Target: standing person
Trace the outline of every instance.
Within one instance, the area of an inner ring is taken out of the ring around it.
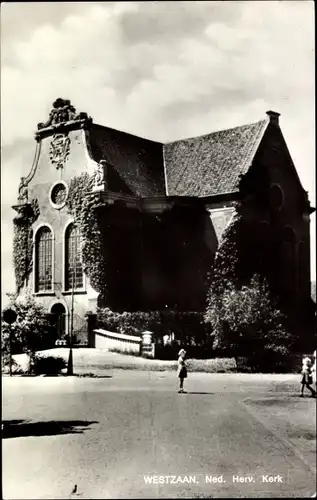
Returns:
[[[181,349],[178,354],[179,358],[178,359],[178,368],[179,388],[179,393],[184,393],[183,386],[185,377],[186,379],[187,377],[187,370],[185,362],[186,351],[183,349]]]
[[[316,365],[316,349],[313,354],[314,359],[314,363],[312,367],[312,372],[313,380],[315,383],[315,393],[317,390],[317,382]]]
[[[313,382],[312,378],[311,361],[309,357],[305,357],[303,360],[302,371],[302,378],[301,383],[302,385],[301,392],[300,396],[303,397],[304,395],[304,390],[305,386],[311,391],[312,395],[312,397],[316,397],[316,393],[314,390],[311,386],[312,382]]]

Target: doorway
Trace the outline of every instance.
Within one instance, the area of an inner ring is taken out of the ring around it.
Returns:
[[[66,337],[66,310],[63,304],[61,303],[57,303],[52,306],[51,310],[51,314],[53,317],[53,324],[56,329],[56,338],[59,340],[64,340]]]

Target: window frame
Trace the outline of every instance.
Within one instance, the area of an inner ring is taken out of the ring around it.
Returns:
[[[76,287],[73,289],[71,285],[67,288],[68,272],[68,243],[69,239],[68,235],[71,230],[71,226],[75,225],[73,220],[68,222],[64,229],[63,238],[63,294],[86,292],[86,278],[83,267],[82,260],[82,255],[80,251],[80,258],[82,266],[82,287]],[[77,227],[79,234],[80,238],[80,231]]]
[[[54,285],[55,269],[54,262],[55,254],[54,256],[55,248],[55,235],[53,229],[51,225],[47,223],[43,223],[38,226],[34,232],[33,243],[33,261],[34,265],[33,278],[33,293],[37,295],[49,295],[54,293]],[[49,229],[51,236],[51,285],[50,289],[40,290],[39,287],[39,261],[38,242],[39,234],[44,228]]]
[[[61,180],[54,182],[50,189],[49,194],[49,201],[52,207],[56,210],[60,210],[65,207],[67,201],[69,189],[67,184],[65,181]],[[52,196],[53,192],[57,185],[58,185],[60,184],[64,185],[66,191],[66,195],[64,200],[62,203],[58,204],[54,203],[52,199]]]

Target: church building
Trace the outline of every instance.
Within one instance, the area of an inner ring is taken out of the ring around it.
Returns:
[[[243,216],[246,222],[245,243],[254,238],[267,263],[267,276],[271,286],[300,317],[311,315],[310,282],[310,214],[314,211],[302,186],[280,128],[278,112],[269,111],[257,122],[201,136],[163,144],[97,124],[85,113],[77,113],[70,101],[59,98],[54,103],[47,122],[38,124],[35,136],[36,145],[33,163],[26,176],[21,179],[15,211],[14,262],[18,294],[29,290],[48,312],[58,317],[59,338],[67,338],[71,329],[82,343],[87,335],[86,313],[102,305],[119,312],[176,309],[187,311],[205,311],[208,279],[223,232],[232,222],[238,203],[244,202]],[[98,205],[98,229],[81,215],[77,221],[74,216],[87,203],[76,192],[76,179],[85,179],[85,197]],[[105,293],[96,284],[95,277],[102,267]],[[99,232],[102,236],[102,248],[98,248]],[[81,229],[85,225],[85,242]]]

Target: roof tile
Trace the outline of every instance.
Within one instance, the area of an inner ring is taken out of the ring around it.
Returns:
[[[217,132],[202,136],[173,142],[164,145],[165,170],[169,195],[196,196],[209,196],[229,193],[238,190],[239,176],[247,172],[259,142],[268,124],[267,119],[255,123]]]

